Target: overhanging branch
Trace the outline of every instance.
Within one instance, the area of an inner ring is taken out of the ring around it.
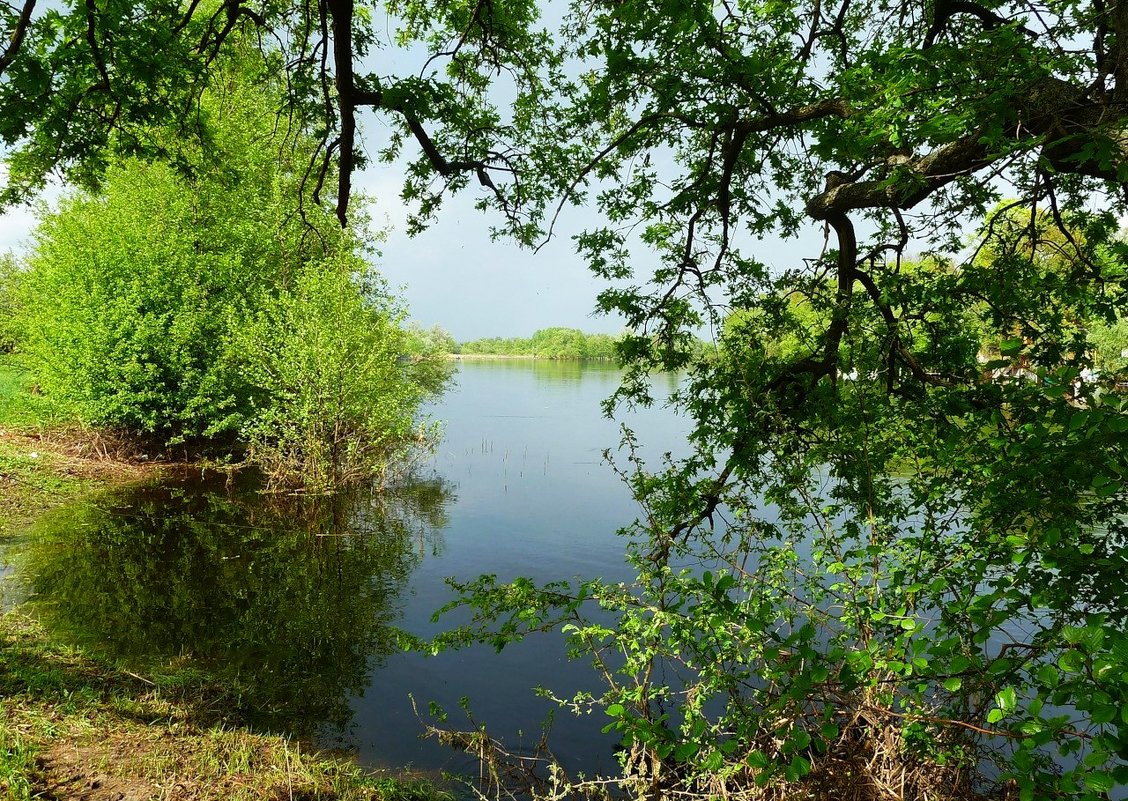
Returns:
[[[0,55],[0,76],[4,73],[10,65],[19,51],[27,34],[33,12],[36,4],[36,0],[26,0],[22,8],[15,27],[10,36],[8,46]]]

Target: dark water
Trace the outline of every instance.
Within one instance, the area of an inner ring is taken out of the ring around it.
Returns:
[[[444,442],[416,479],[391,495],[292,500],[264,498],[250,486],[190,475],[59,510],[39,523],[13,546],[7,558],[16,568],[7,592],[30,599],[48,625],[66,636],[131,660],[197,659],[238,687],[242,713],[262,727],[309,736],[324,745],[347,747],[367,766],[473,771],[471,759],[419,737],[421,726],[409,698],[425,713],[431,700],[449,710],[452,724],[465,721],[458,702],[467,697],[475,720],[518,750],[532,746],[552,705],[534,692],[539,685],[562,694],[601,689],[588,664],[568,662],[558,634],[534,636],[500,653],[478,647],[431,657],[400,651],[395,628],[423,638],[460,621],[452,615],[435,625],[431,613],[452,597],[443,578],[469,579],[483,573],[543,580],[581,576],[627,579],[623,541],[614,532],[637,516],[637,506],[600,454],[620,441],[619,424],[602,418],[598,404],[614,390],[620,376],[616,370],[578,365],[506,361],[462,364],[457,387],[429,411],[445,423]],[[572,770],[614,769],[612,742],[599,733],[604,720],[557,713],[550,740],[555,753]],[[685,423],[663,409],[625,417],[655,457],[684,443]]]

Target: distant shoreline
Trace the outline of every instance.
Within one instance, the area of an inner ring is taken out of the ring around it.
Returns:
[[[452,353],[447,356],[453,360],[468,360],[475,361],[498,360],[517,360],[571,362],[584,362],[588,361],[609,362],[615,362],[614,358],[602,357],[544,357],[527,354],[462,354]]]

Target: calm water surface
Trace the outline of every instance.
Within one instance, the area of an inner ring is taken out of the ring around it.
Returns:
[[[366,766],[472,770],[470,759],[418,736],[422,730],[409,698],[424,712],[431,700],[446,708],[454,725],[463,721],[458,699],[468,697],[474,720],[519,750],[533,744],[552,705],[534,692],[538,685],[562,693],[600,689],[588,664],[568,662],[557,634],[537,635],[500,653],[477,647],[432,657],[399,651],[393,626],[423,638],[460,621],[454,614],[435,625],[430,615],[452,596],[443,578],[471,579],[483,573],[543,580],[581,576],[628,579],[623,540],[614,532],[637,516],[637,506],[600,454],[620,440],[619,423],[602,418],[598,404],[618,386],[618,370],[572,364],[505,361],[462,363],[455,388],[429,411],[444,423],[444,440],[420,479],[389,498],[349,497],[327,500],[269,501],[249,488],[187,476],[60,510],[43,520],[0,558],[15,567],[6,594],[29,599],[53,629],[88,644],[139,660],[188,656],[206,662],[239,686],[245,714],[263,726],[310,736],[323,745],[349,747]],[[612,742],[599,733],[604,720],[560,712],[552,728],[553,751],[573,770],[614,769]],[[656,459],[664,450],[681,450],[687,425],[664,409],[624,416]],[[655,389],[658,396],[673,388],[672,379]]]
[[[444,440],[435,461],[435,470],[449,481],[454,495],[438,551],[418,564],[405,600],[401,625],[410,632],[426,636],[442,629],[430,621],[431,612],[452,596],[442,580],[447,576],[465,579],[491,572],[503,580],[523,575],[542,581],[583,575],[625,580],[631,575],[623,559],[624,542],[614,531],[637,517],[638,509],[626,488],[602,458],[603,449],[618,446],[621,423],[602,418],[598,405],[618,386],[619,371],[579,365],[504,361],[463,364],[458,387],[433,413],[446,422]],[[402,735],[418,726],[405,695],[438,701],[458,721],[460,697],[469,696],[475,720],[509,743],[533,744],[552,705],[534,694],[538,685],[563,693],[581,689],[600,690],[589,664],[568,662],[559,637],[546,635],[529,639],[498,654],[488,647],[425,658],[417,654],[396,654],[385,661],[372,686],[395,687],[391,693],[371,692],[354,699],[355,725],[348,744],[369,764],[459,765],[444,748]],[[599,734],[605,721],[559,713],[552,728],[552,747],[569,767],[587,770],[613,767],[611,741]],[[686,424],[665,410],[655,409],[623,419],[648,443],[654,458],[684,442]],[[658,390],[673,390],[672,382]]]

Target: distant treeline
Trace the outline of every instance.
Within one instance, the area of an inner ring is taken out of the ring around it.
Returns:
[[[469,355],[525,356],[545,359],[568,360],[616,360],[616,345],[622,336],[606,334],[587,334],[577,329],[558,327],[551,327],[536,331],[530,338],[505,338],[497,337],[485,338],[462,343],[456,352]]]

